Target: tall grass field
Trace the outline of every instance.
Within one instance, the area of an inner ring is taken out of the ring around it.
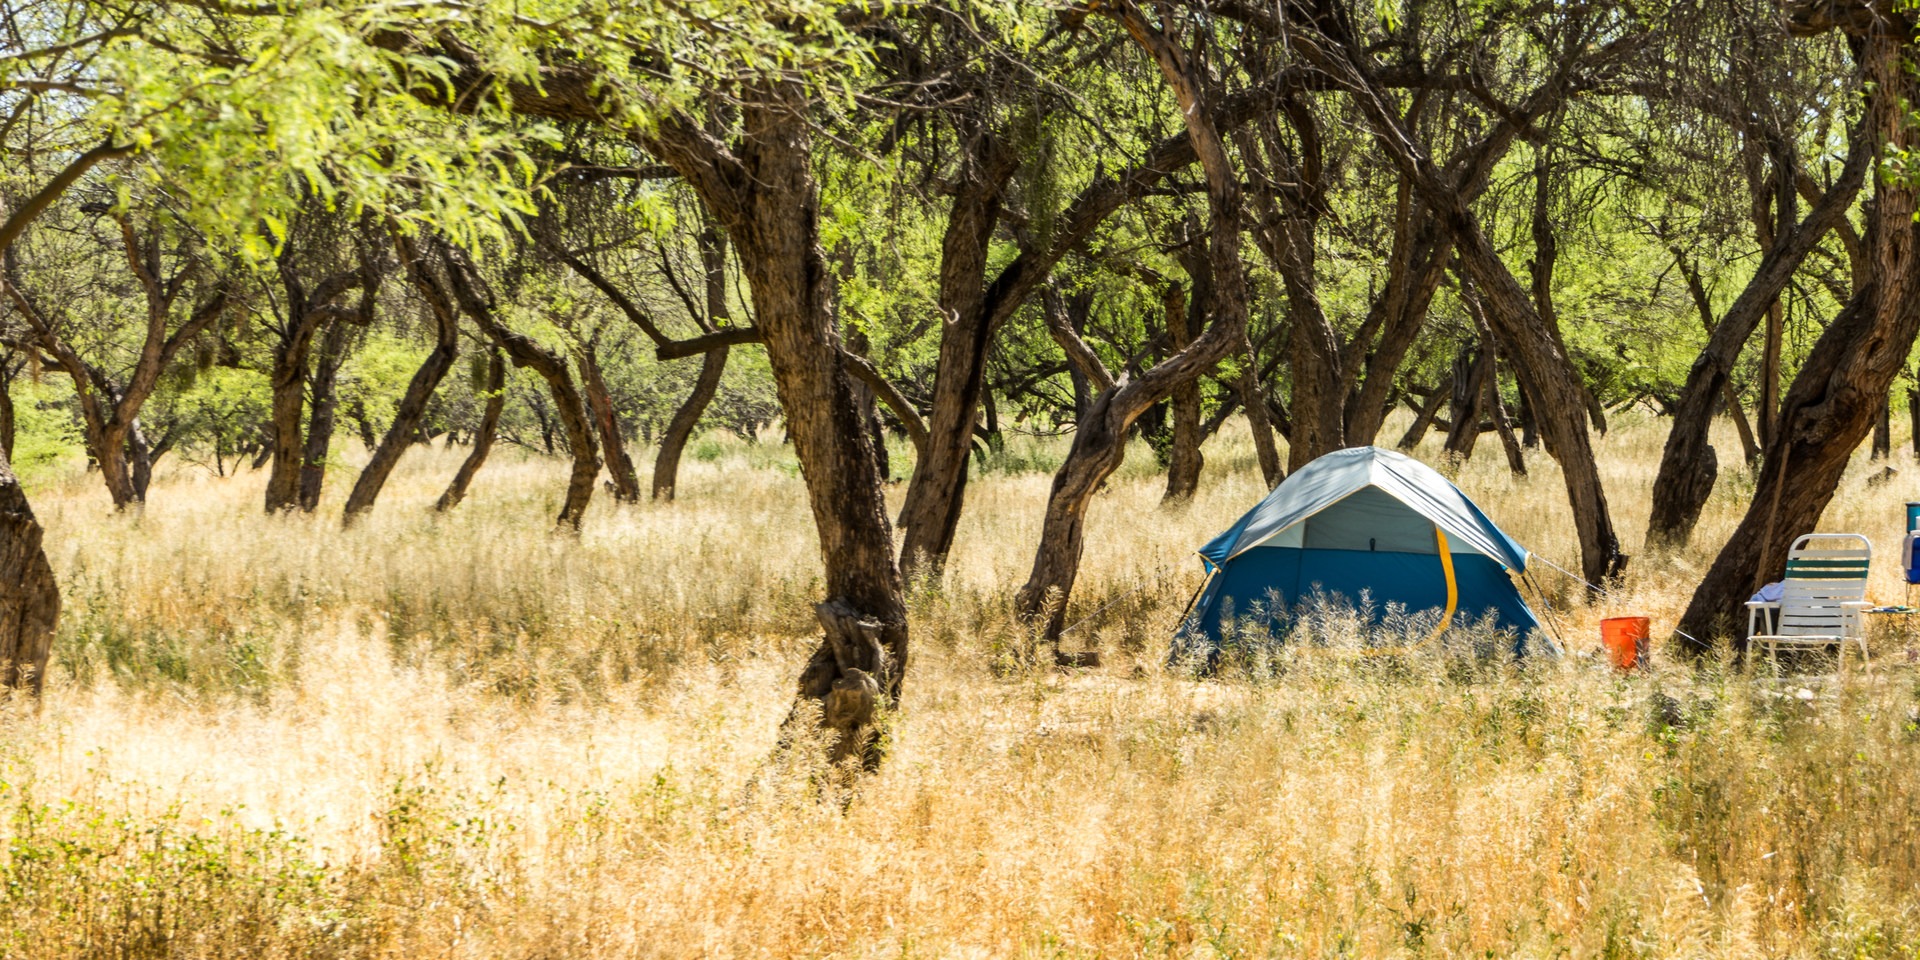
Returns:
[[[885,766],[848,792],[830,792],[807,752],[774,749],[822,592],[816,536],[789,448],[710,434],[690,449],[677,503],[624,506],[599,496],[578,539],[551,533],[566,466],[504,448],[452,514],[429,509],[465,451],[415,448],[369,519],[343,532],[337,510],[358,458],[348,453],[315,516],[263,517],[264,472],[226,477],[173,461],[138,514],[113,515],[98,477],[56,462],[38,471],[31,490],[66,601],[45,698],[0,707],[0,957],[1914,957],[1920,950],[1920,645],[1891,624],[1875,634],[1873,669],[1788,680],[1726,658],[1692,666],[1657,648],[1652,670],[1622,676],[1595,654],[1601,617],[1644,614],[1662,637],[1748,504],[1751,478],[1727,466],[1691,547],[1663,556],[1638,551],[1618,592],[1590,604],[1578,584],[1534,564],[1564,656],[1507,663],[1424,650],[1406,658],[1358,660],[1296,645],[1200,681],[1167,664],[1168,639],[1203,574],[1192,552],[1265,494],[1244,430],[1211,440],[1200,496],[1185,507],[1162,507],[1163,477],[1142,445],[1097,500],[1064,647],[1102,652],[1094,670],[1042,668],[1008,609],[1027,573],[1061,439],[1017,439],[975,475],[950,569],[911,588],[913,660]],[[1488,445],[1453,475],[1493,520],[1540,557],[1574,569],[1577,548],[1559,474],[1537,450],[1523,479]],[[1874,538],[1874,600],[1902,602],[1897,556],[1905,500],[1920,499],[1920,464],[1897,446],[1890,478],[1861,451],[1822,525]],[[1596,440],[1617,527],[1637,548],[1666,423],[1648,418]]]

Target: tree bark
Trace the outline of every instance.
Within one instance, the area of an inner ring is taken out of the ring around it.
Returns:
[[[1920,387],[1907,390],[1910,426],[1910,441],[1913,453],[1916,458],[1920,458]]]
[[[1198,377],[1175,386],[1170,395],[1173,426],[1167,477],[1168,481],[1161,503],[1168,504],[1190,501],[1196,492],[1204,462],[1200,447],[1200,401]],[[1174,285],[1163,294],[1163,304],[1170,355],[1176,355],[1191,343],[1192,333],[1186,293]]]
[[[1724,395],[1730,369],[1758,323],[1810,251],[1843,215],[1859,190],[1872,157],[1869,137],[1856,130],[1848,159],[1838,181],[1795,228],[1779,231],[1748,284],[1720,320],[1691,368],[1679,398],[1654,484],[1647,538],[1649,544],[1683,545],[1688,539],[1717,477],[1716,459],[1710,452],[1711,407]],[[1764,392],[1759,419],[1764,426],[1769,416]],[[1761,427],[1762,444],[1768,443],[1768,428]],[[1699,309],[1702,292],[1694,294]]]
[[[1424,325],[1432,298],[1443,280],[1453,245],[1424,203],[1412,197],[1404,200],[1386,287],[1369,311],[1380,318],[1372,324],[1381,330],[1378,341],[1370,345],[1358,338],[1348,346],[1353,353],[1357,386],[1347,403],[1345,438],[1352,445],[1371,445],[1376,439],[1390,406],[1389,399],[1400,367]],[[1410,181],[1403,180],[1403,192],[1411,192]]]
[[[669,501],[674,498],[678,467],[686,445],[719,386],[731,344],[761,342],[761,332],[753,327],[736,328],[729,325],[731,314],[726,277],[728,238],[717,223],[709,222],[698,236],[704,279],[704,311],[673,277],[668,260],[670,281],[685,299],[689,316],[702,333],[689,341],[673,341],[650,318],[645,310],[584,259],[562,252],[559,258],[601,291],[655,344],[658,358],[664,360],[699,354],[703,365],[693,390],[676,412],[662,438],[652,481],[652,498]],[[551,450],[551,429],[542,415],[543,437]]]
[[[1891,454],[1891,399],[1890,394],[1879,403],[1879,411],[1874,420],[1870,458],[1876,460],[1888,459]]]
[[[435,504],[435,512],[446,512],[459,504],[465,497],[472,481],[487,460],[495,440],[505,401],[505,360],[496,348],[491,353],[485,385],[486,400],[481,423],[474,436],[471,449],[445,491]]]
[[[0,455],[0,690],[38,695],[43,690],[45,673],[60,608],[59,590],[43,547],[43,532],[11,468],[10,458]]]
[[[1424,438],[1437,416],[1440,406],[1452,396],[1455,379],[1450,374],[1420,406],[1413,422],[1397,444],[1398,449],[1409,451],[1414,450]]]
[[[588,410],[605,456],[615,501],[625,503],[637,503],[641,497],[636,471],[626,448],[609,392],[598,364],[596,336],[587,342],[577,357]]]
[[[457,316],[450,301],[412,248],[411,242],[395,234],[396,247],[409,278],[427,301],[436,323],[436,343],[412,378],[397,408],[395,417],[348,496],[343,512],[343,525],[350,526],[362,515],[372,509],[382,488],[417,433],[432,395],[457,358],[458,346]]]
[[[1450,414],[1452,420],[1443,449],[1448,457],[1462,461],[1469,460],[1478,440],[1487,382],[1492,372],[1493,352],[1483,339],[1476,352],[1464,347],[1456,364],[1454,400]]]
[[[900,513],[902,568],[908,577],[937,574],[950,552],[964,501],[974,429],[984,384],[986,354],[997,321],[985,281],[990,240],[998,222],[1006,184],[1018,166],[1017,154],[989,131],[976,130],[963,157],[943,239],[937,305],[943,322],[925,447],[916,459]]]
[[[308,355],[316,334],[324,323],[343,320],[346,313],[333,307],[334,301],[362,279],[358,273],[337,274],[321,281],[309,295],[290,264],[283,260],[280,269],[287,314],[273,346],[270,376],[272,438],[270,445],[270,470],[265,493],[265,512],[272,513],[294,509],[300,502],[300,474],[304,450],[302,424],[308,377]]]
[[[1920,329],[1920,232],[1913,221],[1917,206],[1915,186],[1896,177],[1878,177],[1874,199],[1866,206],[1870,276],[1856,282],[1857,293],[1818,339],[1783,400],[1777,433],[1767,448],[1750,507],[1692,597],[1678,628],[1694,653],[1707,654],[1716,635],[1724,635],[1740,601],[1760,584],[1777,576],[1792,538],[1815,529],[1852,455],[1871,428],[1885,394],[1901,370]],[[1860,10],[1865,23],[1850,26],[1866,86],[1865,131],[1873,157],[1920,147],[1906,104],[1920,101],[1920,85],[1908,62],[1914,25],[1900,13],[1890,17],[1864,5],[1796,8],[1793,23],[1797,33],[1811,33],[1831,27],[1834,11]]]
[[[309,422],[302,450],[299,476],[298,505],[302,512],[313,513],[322,496],[336,419],[338,400],[336,389],[337,374],[346,357],[350,327],[342,322],[329,326],[309,380]],[[362,309],[363,316],[370,315],[372,303],[370,294]]]
[[[1245,355],[1237,382],[1237,389],[1247,418],[1263,479],[1268,491],[1276,488],[1285,476],[1277,448],[1260,381],[1257,353],[1250,338],[1244,338],[1240,349]]]
[[[678,408],[663,436],[656,460],[652,484],[652,496],[654,500],[673,501],[676,493],[678,468],[685,446],[693,434],[705,409],[716,394],[723,376],[728,357],[728,348],[723,347],[704,353],[700,371],[691,392]]]
[[[1486,381],[1486,395],[1485,406],[1491,415],[1512,475],[1522,477],[1528,475],[1522,448],[1512,428],[1501,392],[1496,358],[1491,372]]]
[[[14,455],[16,428],[16,418],[11,389],[15,376],[9,374],[0,384],[0,453],[10,462]]]

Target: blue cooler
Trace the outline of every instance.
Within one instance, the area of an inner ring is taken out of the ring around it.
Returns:
[[[1903,540],[1901,556],[1906,583],[1910,585],[1920,584],[1920,554],[1916,549],[1916,540],[1920,538],[1920,502],[1907,502],[1906,507],[1906,526],[1907,532]]]

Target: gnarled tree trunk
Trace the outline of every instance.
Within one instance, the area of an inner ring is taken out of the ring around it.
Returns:
[[[1398,442],[1397,447],[1402,450],[1411,451],[1422,441],[1436,419],[1439,409],[1453,395],[1454,379],[1450,374],[1435,389],[1418,408],[1414,420]]]
[[[686,445],[696,429],[701,417],[715,395],[722,379],[728,358],[728,348],[721,347],[702,354],[701,368],[692,390],[676,411],[663,436],[656,459],[652,485],[652,497],[656,500],[673,501],[676,492],[678,467]]]
[[[1264,483],[1269,490],[1275,488],[1285,477],[1259,377],[1258,358],[1250,338],[1245,338],[1240,348],[1245,354],[1236,388],[1247,417]]]
[[[223,314],[232,297],[228,283],[216,283],[207,298],[169,335],[168,328],[173,306],[184,289],[187,266],[173,277],[163,277],[158,243],[141,243],[130,225],[121,222],[126,254],[133,273],[145,293],[145,330],[132,371],[123,384],[114,380],[97,366],[85,361],[52,321],[49,314],[21,286],[18,265],[11,250],[5,253],[6,291],[30,331],[35,345],[58,364],[72,381],[80,409],[85,447],[100,469],[116,511],[142,503],[145,483],[136,481],[129,443],[140,409],[158,386],[161,374],[183,346],[213,324]]]
[[[758,89],[742,107],[737,162],[753,176],[730,179],[711,154],[678,140],[665,144],[666,159],[693,182],[738,249],[794,449],[800,463],[820,540],[827,597],[816,609],[825,635],[799,676],[797,705],[788,723],[813,714],[829,737],[828,758],[835,762],[857,758],[868,769],[878,764],[885,753],[876,723],[881,709],[898,705],[909,660],[905,600],[884,496],[871,440],[860,413],[832,317],[828,277],[818,233],[819,191],[812,176],[811,143],[799,86],[782,84]]]
[[[13,366],[11,354],[0,360],[0,453],[10,462],[14,454],[16,427],[16,419],[14,401],[11,395],[11,388],[18,375],[18,368]]]
[[[1476,349],[1463,345],[1456,361],[1453,400],[1450,411],[1451,422],[1443,449],[1448,457],[1464,461],[1470,459],[1479,437],[1486,382],[1492,374],[1493,353],[1483,340]]]
[[[1868,139],[1858,131],[1839,180],[1796,228],[1779,231],[1744,290],[1715,325],[1707,343],[1694,362],[1682,388],[1654,484],[1647,539],[1650,544],[1680,545],[1686,543],[1717,478],[1717,461],[1708,442],[1712,407],[1725,393],[1729,372],[1753,330],[1794,274],[1801,262],[1850,207],[1872,158]],[[1761,442],[1771,447],[1766,421],[1770,414],[1763,390]],[[1791,162],[1790,149],[1784,155]]]
[[[701,368],[691,392],[676,411],[665,432],[656,458],[651,491],[653,500],[673,501],[676,492],[678,467],[686,445],[694,433],[705,410],[717,393],[727,364],[729,347],[721,346],[702,353]],[[732,317],[726,277],[727,244],[725,235],[711,226],[700,235],[700,248],[705,279],[705,300],[708,322],[702,330],[726,327]]]
[[[6,456],[0,456],[0,692],[23,691],[37,696],[41,692],[60,606],[59,590],[42,545],[43,534]]]

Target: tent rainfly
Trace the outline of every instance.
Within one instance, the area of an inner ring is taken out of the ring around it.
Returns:
[[[1495,628],[1512,632],[1516,654],[1539,624],[1506,571],[1524,573],[1528,552],[1498,528],[1452,483],[1428,466],[1399,453],[1370,446],[1342,450],[1320,457],[1295,472],[1241,519],[1199,550],[1209,575],[1181,637],[1187,643],[1219,644],[1224,619],[1247,616],[1255,604],[1280,615],[1316,593],[1352,603],[1379,623],[1394,605],[1412,613],[1439,608],[1442,625],[1479,622],[1490,614]],[[1270,630],[1284,633],[1283,616],[1269,616]]]

